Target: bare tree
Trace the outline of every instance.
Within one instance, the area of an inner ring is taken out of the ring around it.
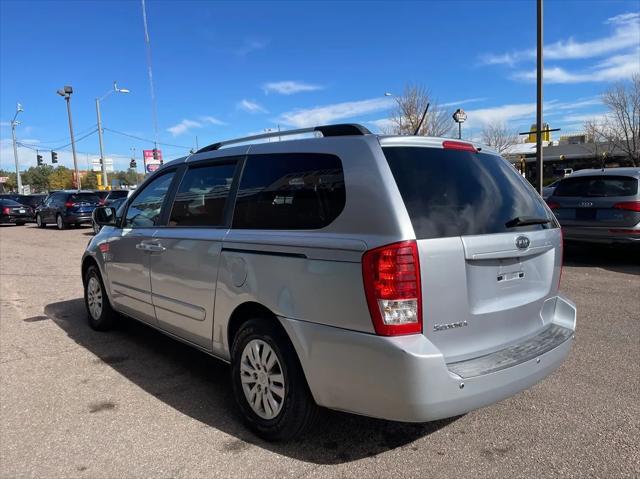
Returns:
[[[640,74],[633,74],[630,83],[619,83],[603,93],[602,98],[603,103],[609,110],[601,122],[590,121],[585,124],[585,132],[591,135],[594,142],[606,142],[611,144],[612,148],[619,149],[625,153],[635,166],[640,165]]]
[[[518,135],[516,131],[511,130],[503,123],[489,123],[484,126],[481,132],[481,142],[495,149],[498,153],[502,154],[512,146],[518,143]]]
[[[395,98],[397,104],[390,117],[390,125],[386,130],[387,133],[400,135],[413,135],[418,126],[426,108],[429,103],[429,109],[422,125],[418,131],[418,135],[425,136],[446,136],[450,131],[452,127],[452,121],[447,112],[439,107],[425,87],[418,85],[407,85],[402,95]]]

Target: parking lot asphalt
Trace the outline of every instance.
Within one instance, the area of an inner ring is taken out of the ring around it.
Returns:
[[[29,226],[0,228],[0,477],[166,477],[264,478],[393,477],[475,478],[484,477],[640,477],[640,255],[629,250],[619,251],[601,247],[566,247],[562,291],[578,305],[577,341],[567,362],[543,383],[500,403],[452,419],[425,424],[401,424],[327,411],[316,428],[302,440],[286,444],[269,444],[244,429],[234,405],[226,365],[134,321],[127,321],[116,331],[101,334],[88,329],[82,296],[79,260],[92,231],[88,228],[60,231]]]

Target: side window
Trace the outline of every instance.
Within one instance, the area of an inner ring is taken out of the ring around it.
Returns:
[[[51,206],[58,207],[62,206],[63,202],[63,196],[65,195],[59,194],[54,194],[51,198],[50,202]]]
[[[174,201],[169,223],[170,226],[222,226],[224,221],[224,211],[236,168],[236,162],[190,168],[183,177]]]
[[[132,201],[127,211],[123,226],[126,228],[147,227],[152,227],[157,224],[161,215],[162,207],[165,197],[168,191],[174,176],[175,172],[169,172],[155,179],[144,188]]]
[[[244,169],[237,197],[232,227],[240,229],[318,229],[329,225],[343,210],[345,203],[345,188],[342,164],[338,156],[323,154],[273,154],[249,156]]]

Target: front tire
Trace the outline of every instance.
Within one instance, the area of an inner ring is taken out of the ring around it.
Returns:
[[[105,331],[111,329],[114,325],[117,319],[116,313],[111,308],[101,276],[98,269],[95,265],[90,265],[85,275],[84,288],[85,305],[88,313],[88,321],[91,328],[98,331]]]
[[[290,440],[303,434],[313,423],[317,415],[318,409],[310,392],[296,353],[286,334],[281,330],[273,326],[265,319],[252,319],[243,324],[233,341],[231,375],[234,396],[246,423],[256,434],[269,441]]]
[[[66,225],[61,215],[59,213],[56,217],[56,225],[58,229],[58,230],[62,230],[66,229]]]
[[[46,223],[44,223],[40,214],[37,214],[36,217],[36,223],[39,228],[44,228],[46,227]]]

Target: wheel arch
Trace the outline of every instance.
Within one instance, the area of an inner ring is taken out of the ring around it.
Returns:
[[[233,342],[236,335],[244,323],[251,319],[262,319],[282,331],[287,337],[291,341],[286,332],[282,326],[275,313],[265,306],[255,301],[247,301],[236,306],[229,318],[226,331],[229,354],[231,353]]]

